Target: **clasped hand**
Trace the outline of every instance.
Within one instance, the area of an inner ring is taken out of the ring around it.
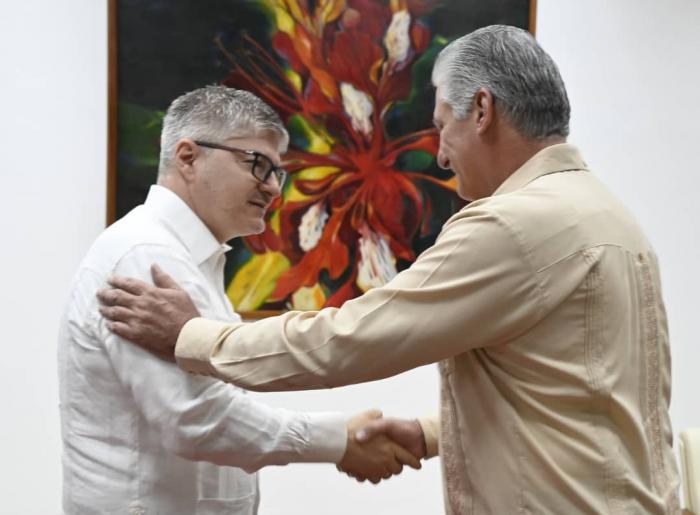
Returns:
[[[416,421],[392,419],[383,419],[381,411],[371,410],[351,418],[348,422],[348,442],[345,454],[336,468],[361,482],[367,480],[375,484],[382,480],[401,473],[405,464],[417,470],[421,468],[420,459],[426,456],[424,437],[420,424]]]

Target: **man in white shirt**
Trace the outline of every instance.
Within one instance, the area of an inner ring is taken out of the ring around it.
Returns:
[[[106,230],[94,243],[76,274],[60,330],[58,352],[63,443],[64,505],[65,513],[194,514],[252,514],[257,512],[259,496],[256,472],[262,466],[295,462],[337,462],[343,469],[378,480],[400,471],[403,464],[419,467],[415,457],[385,438],[361,447],[353,438],[354,431],[379,414],[371,411],[348,420],[340,413],[301,413],[268,407],[248,398],[243,390],[207,377],[190,375],[134,345],[123,345],[119,337],[109,331],[99,313],[95,294],[114,273],[148,280],[154,262],[186,288],[203,316],[229,322],[240,321],[223,291],[223,270],[228,239],[264,230],[263,216],[273,199],[278,196],[286,174],[279,166],[281,152],[285,151],[289,138],[278,116],[266,104],[248,92],[213,86],[189,92],[172,102],[163,123],[158,184],[152,187],[145,202]]]

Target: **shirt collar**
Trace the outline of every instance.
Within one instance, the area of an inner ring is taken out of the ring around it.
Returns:
[[[578,170],[588,170],[588,166],[583,160],[576,146],[566,143],[549,146],[541,150],[533,156],[505,180],[493,194],[497,195],[510,193],[523,187],[532,181],[542,176],[553,173]]]
[[[181,242],[188,250],[195,262],[200,265],[216,254],[221,254],[231,249],[229,246],[218,241],[204,223],[179,196],[169,189],[158,185],[152,185],[144,204],[145,208],[155,215]]]

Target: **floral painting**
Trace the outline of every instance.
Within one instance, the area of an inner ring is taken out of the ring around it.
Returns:
[[[444,221],[463,204],[455,193],[454,177],[435,165],[439,138],[432,125],[433,92],[429,78],[435,56],[450,40],[485,24],[504,23],[527,27],[530,11],[529,1],[416,0],[232,0],[207,3],[207,13],[197,2],[118,1],[119,87],[124,90],[119,99],[116,215],[121,215],[143,199],[157,167],[157,138],[163,111],[171,99],[190,89],[214,82],[254,92],[279,112],[292,138],[283,162],[291,177],[267,214],[265,232],[233,241],[226,268],[226,290],[236,310],[250,314],[285,309],[309,310],[338,305],[390,280],[433,243]],[[145,62],[155,58],[161,45],[164,58],[155,65],[166,69],[151,81],[123,74],[159,73],[145,68]],[[174,34],[139,35],[151,14],[158,31],[173,30]],[[189,24],[174,47],[167,47],[185,21],[201,16],[202,23]],[[171,75],[178,79],[166,85],[158,81]],[[149,50],[135,43],[151,38]],[[197,77],[182,78],[190,67]],[[128,34],[136,38],[121,42]]]

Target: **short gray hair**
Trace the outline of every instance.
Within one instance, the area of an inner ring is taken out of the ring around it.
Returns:
[[[479,29],[452,42],[441,51],[434,65],[432,76],[433,85],[440,88],[440,97],[451,107],[456,118],[461,119],[471,112],[474,95],[482,87],[490,91],[494,98],[496,107],[523,137],[539,140],[554,136],[566,137],[569,132],[570,107],[565,87],[556,64],[527,31],[514,27],[502,25],[493,25]]]
[[[174,156],[177,142],[184,138],[190,138],[194,140],[209,140],[216,143],[232,137],[257,137],[263,132],[275,132],[280,136],[279,152],[285,152],[289,141],[289,136],[278,114],[267,104],[250,92],[222,86],[207,86],[186,93],[174,100],[168,108],[162,125],[159,175],[167,174]]]

